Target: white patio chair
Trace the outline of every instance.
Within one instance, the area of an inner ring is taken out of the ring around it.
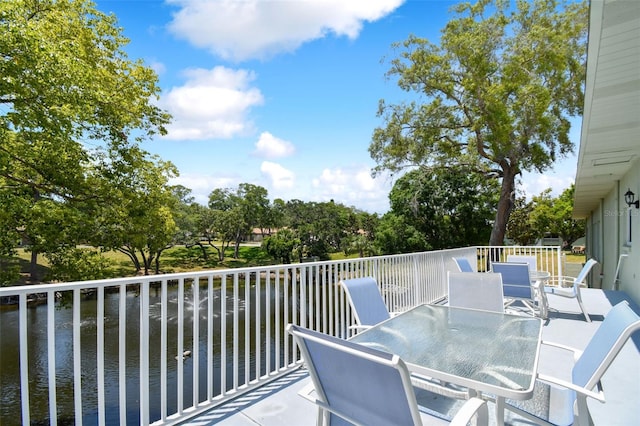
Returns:
[[[475,309],[499,312],[504,312],[504,305],[502,275],[495,273],[484,273],[452,272],[448,271],[448,296],[449,306]]]
[[[345,292],[356,321],[356,325],[351,327],[357,330],[361,330],[366,329],[383,321],[391,317],[378,286],[376,280],[372,277],[364,277],[360,278],[340,280],[340,284],[343,288]]]
[[[586,278],[594,265],[598,263],[595,259],[589,259],[585,264],[577,277],[563,276],[557,276],[551,277],[549,284],[555,284],[555,286],[545,286],[544,289],[545,293],[559,296],[567,298],[575,298],[587,322],[592,322],[583,304],[580,289],[582,285],[586,285]]]
[[[340,284],[346,293],[349,304],[353,312],[357,324],[350,326],[350,329],[360,332],[388,319],[397,314],[389,312],[385,304],[376,281],[373,277],[364,277],[360,278],[340,280]],[[414,385],[429,391],[453,398],[462,399],[469,399],[468,389],[463,389],[441,381],[428,377],[414,375]]]
[[[475,272],[471,265],[471,264],[467,258],[463,257],[452,257],[460,271],[461,272]]]
[[[397,356],[294,325],[289,325],[287,329],[293,335],[308,369],[315,389],[314,402],[319,406],[317,425],[353,424],[358,425],[402,425],[449,424],[445,420],[421,410],[417,403],[409,372],[404,362]],[[478,425],[488,425],[488,409],[485,401],[477,398],[467,400],[454,417],[451,424],[458,425],[467,425],[475,416]]]
[[[622,268],[624,261],[628,256],[628,254],[620,254],[615,273],[614,281],[612,286],[613,290],[619,290],[620,279],[620,275],[622,270]]]
[[[492,265],[492,272],[502,274],[503,292],[505,300],[505,307],[511,306],[518,300],[535,315],[538,309],[535,298],[534,289],[531,284],[528,264],[524,263],[494,262]]]
[[[530,271],[537,271],[537,256],[517,255],[507,255],[507,262],[512,263],[524,263],[528,264]]]
[[[586,425],[593,424],[587,405],[587,398],[592,398],[605,403],[604,393],[600,380],[625,344],[634,333],[640,330],[640,318],[625,301],[613,306],[583,351],[560,344],[543,341],[542,344],[573,352],[575,361],[571,374],[571,382],[547,375],[538,374],[533,399],[528,401],[507,401],[505,408],[533,421],[538,424],[574,425]],[[628,402],[633,405],[635,396],[630,395]]]

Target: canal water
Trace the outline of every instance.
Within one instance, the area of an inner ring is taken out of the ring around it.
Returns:
[[[19,361],[19,313],[16,307],[3,307],[0,311],[0,426],[21,425]],[[47,307],[43,305],[27,309],[30,402],[31,424],[49,424],[48,392]],[[73,424],[74,385],[73,380],[73,310],[63,306],[57,306],[55,313],[56,340],[55,345],[58,424]],[[83,412],[83,424],[97,424],[97,326],[96,321],[97,301],[89,299],[81,303],[81,357]],[[106,416],[107,424],[117,424],[119,420],[119,293],[106,293],[105,297],[104,348]],[[192,388],[193,356],[177,360],[178,334],[178,301],[176,288],[169,288],[167,308],[167,382],[168,413],[174,413],[177,408],[177,362],[183,363],[184,407],[192,406],[193,393]],[[127,424],[139,424],[139,316],[140,300],[135,293],[129,292],[126,299],[126,366]],[[207,400],[207,291],[200,290],[200,306],[193,306],[189,289],[185,289],[183,339],[185,351],[192,351],[193,325],[193,312],[198,312],[199,328],[199,365],[197,370],[200,380],[199,401]],[[150,342],[149,377],[151,422],[160,418],[161,390],[160,372],[161,296],[152,289],[150,300]],[[221,362],[226,363],[227,389],[233,384],[233,298],[227,294],[227,335],[226,342],[228,359],[220,360],[221,346],[220,318],[223,314],[220,309],[220,289],[214,292],[214,378],[214,393],[220,393]],[[238,319],[239,353],[244,355],[245,321],[251,321],[250,332],[253,336],[259,327],[264,340],[266,333],[263,324],[275,322],[255,318],[255,310],[245,311],[245,301],[240,297],[236,303],[239,309]],[[240,377],[240,383],[244,383],[244,357],[240,355],[237,366]],[[271,341],[272,369],[276,361],[273,356],[277,342]],[[265,374],[264,355],[260,374]],[[265,312],[266,301],[262,300],[261,312]],[[255,306],[254,291],[250,305]],[[270,302],[274,307],[276,302],[272,295]],[[253,365],[250,374],[255,377]]]

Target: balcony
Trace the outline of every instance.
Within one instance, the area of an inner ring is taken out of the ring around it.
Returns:
[[[283,330],[289,321],[345,338],[353,320],[343,293],[336,284],[343,278],[371,275],[377,277],[390,310],[401,311],[422,303],[435,303],[446,299],[446,272],[455,269],[451,256],[465,256],[477,262],[479,271],[485,268],[490,253],[538,255],[539,268],[561,276],[564,264],[558,247],[475,247],[452,250],[327,262],[201,272],[0,289],[0,300],[18,302],[15,306],[3,306],[1,314],[0,423],[5,424],[151,424],[302,424],[315,422],[316,408],[296,393],[308,381],[297,350]],[[622,292],[585,291],[585,304],[597,321],[584,323],[573,300],[551,300],[552,313],[543,337],[578,347],[585,345],[598,322],[616,300],[626,296]],[[639,391],[640,359],[637,347],[629,344],[606,376],[612,384],[604,383],[609,403],[593,408],[593,412],[611,418],[638,418],[637,398]],[[555,359],[542,359],[541,368],[559,369],[562,363]]]

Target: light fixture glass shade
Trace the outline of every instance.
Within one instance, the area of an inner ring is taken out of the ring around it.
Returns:
[[[630,206],[635,203],[634,202],[635,198],[635,194],[629,189],[628,190],[624,195],[626,204]]]

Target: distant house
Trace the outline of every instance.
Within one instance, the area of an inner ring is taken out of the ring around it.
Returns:
[[[269,228],[265,229],[259,228],[253,228],[248,236],[247,241],[250,242],[261,243],[264,239],[264,237],[266,237],[270,236],[276,232],[278,230]]]
[[[585,254],[586,247],[585,243],[585,239],[586,238],[582,237],[574,241],[574,242],[571,247],[571,252],[574,254]]]

